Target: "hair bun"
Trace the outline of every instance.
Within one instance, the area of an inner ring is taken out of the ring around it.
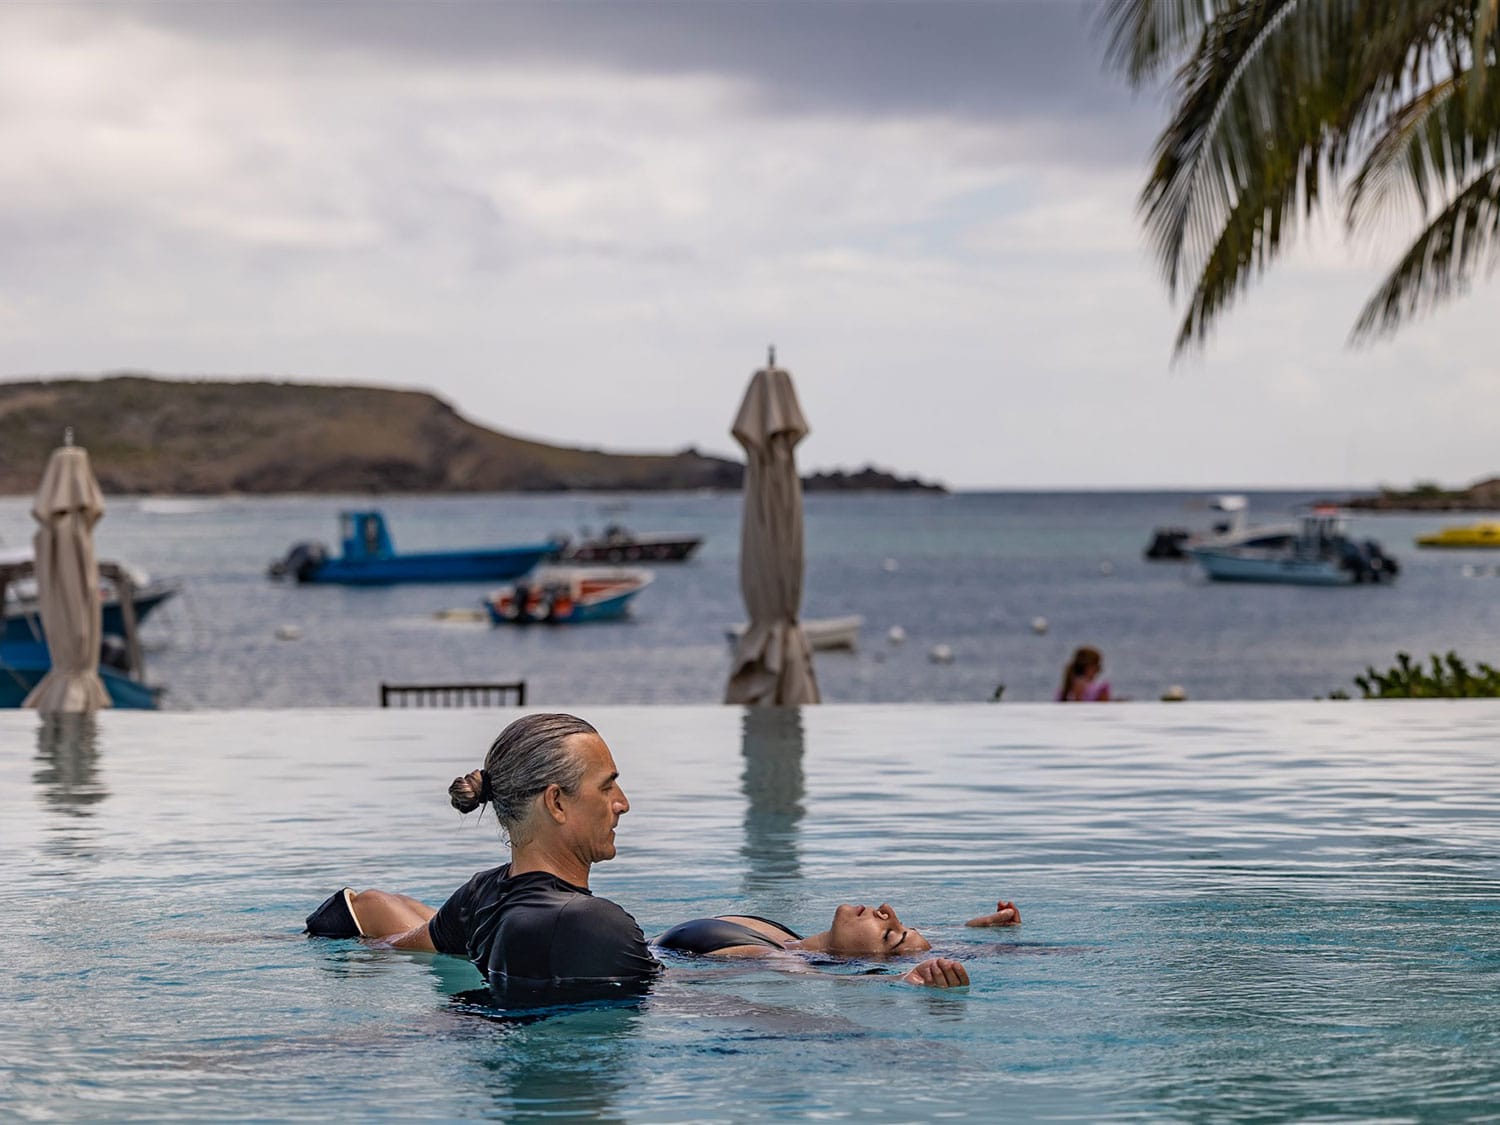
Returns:
[[[480,808],[493,799],[493,790],[487,771],[480,769],[454,779],[448,790],[452,806],[462,813],[466,814]]]

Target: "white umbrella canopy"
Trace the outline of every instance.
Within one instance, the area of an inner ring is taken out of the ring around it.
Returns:
[[[40,526],[34,537],[34,564],[40,610],[52,668],[23,701],[23,706],[49,712],[84,712],[110,706],[110,700],[97,672],[102,629],[99,575],[92,530],[106,509],[85,448],[67,445],[53,451],[31,511]]]
[[[809,646],[799,621],[804,565],[802,492],[794,457],[795,447],[809,431],[788,372],[775,366],[773,351],[767,366],[753,375],[731,431],[746,453],[740,561],[740,583],[750,625],[737,644],[724,702],[760,705],[794,705],[821,701]]]

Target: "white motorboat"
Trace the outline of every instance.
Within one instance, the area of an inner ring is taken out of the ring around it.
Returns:
[[[1293,535],[1214,540],[1188,545],[1187,552],[1212,580],[1328,586],[1388,582],[1399,574],[1399,565],[1372,540],[1357,541],[1348,536],[1346,518],[1334,509],[1319,508],[1302,517]]]
[[[1244,495],[1229,494],[1216,497],[1209,507],[1226,517],[1216,521],[1210,530],[1196,532],[1180,527],[1157,528],[1144,554],[1148,560],[1186,560],[1194,548],[1211,548],[1220,549],[1246,547],[1262,549],[1282,549],[1297,536],[1299,528],[1296,522],[1254,525],[1249,522],[1248,501]]]
[[[864,622],[863,616],[849,615],[840,617],[817,619],[802,619],[801,624],[812,650],[852,650],[857,647],[858,634]],[[748,624],[742,623],[726,629],[726,637],[732,643],[736,643],[748,629]]]

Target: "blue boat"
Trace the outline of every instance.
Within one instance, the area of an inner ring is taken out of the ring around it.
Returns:
[[[565,624],[617,620],[626,616],[631,600],[655,578],[649,571],[633,568],[555,567],[541,569],[531,578],[503,586],[491,592],[484,603],[494,624]]]
[[[429,583],[506,580],[525,574],[546,556],[560,549],[562,543],[553,541],[527,545],[399,554],[395,550],[381,511],[345,511],[340,514],[342,555],[330,558],[323,544],[310,541],[296,544],[283,559],[273,563],[268,571],[272,577],[291,577],[300,583],[329,583],[359,585],[384,585],[407,582]]]
[[[0,708],[17,708],[51,669],[51,657],[34,602],[34,562],[27,553],[12,553],[10,559],[0,562],[0,604],[18,604],[23,607],[12,621],[8,616],[0,636]],[[157,709],[163,689],[146,684],[138,631],[131,629],[121,608],[121,599],[129,599],[136,607],[131,623],[137,626],[144,613],[134,595],[134,575],[125,565],[105,560],[98,564],[101,583],[108,590],[113,612],[101,612],[103,628],[97,672],[113,706],[126,709]],[[160,585],[153,591],[151,609],[176,593],[176,586]],[[21,595],[12,603],[11,594],[19,589]]]
[[[0,641],[0,708],[19,708],[23,700],[51,669],[50,655],[44,641]],[[129,672],[101,661],[97,672],[115,708],[157,710],[163,689],[149,685],[131,676]]]
[[[8,600],[0,633],[0,642],[40,641],[44,639],[39,610],[33,597],[23,597],[16,600]],[[179,586],[173,582],[150,582],[134,591],[134,607],[137,624],[141,623],[153,610],[179,593]],[[120,603],[113,593],[105,595],[102,607],[102,633],[124,637],[126,630]]]

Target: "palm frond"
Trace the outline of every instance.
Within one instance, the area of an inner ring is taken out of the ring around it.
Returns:
[[[1351,342],[1362,343],[1389,333],[1414,316],[1427,311],[1465,290],[1481,266],[1492,268],[1500,258],[1500,166],[1490,168],[1462,190],[1427,226],[1362,310],[1351,335]]]
[[[1174,358],[1204,344],[1214,323],[1259,273],[1263,272],[1293,232],[1300,195],[1309,190],[1316,195],[1323,172],[1316,154],[1304,152],[1301,158],[1305,165],[1279,176],[1256,192],[1246,192],[1227,216],[1199,274],[1174,343]]]
[[[1100,13],[1099,25],[1107,39],[1106,57],[1111,66],[1124,72],[1132,84],[1138,85],[1175,66],[1180,56],[1198,40],[1208,24],[1236,6],[1237,0],[1110,0]]]
[[[1153,168],[1139,202],[1168,288],[1175,293],[1183,276],[1196,274],[1204,267],[1227,220],[1247,194],[1302,201],[1309,210],[1317,201],[1317,182],[1305,179],[1298,191],[1282,191],[1279,179],[1316,166],[1333,155],[1334,125],[1345,110],[1350,58],[1340,45],[1355,22],[1356,0],[1242,0],[1240,6],[1207,29],[1198,49],[1179,74],[1180,99],[1177,112],[1157,143]]]
[[[1455,147],[1448,129],[1451,108],[1463,78],[1459,76],[1440,81],[1390,112],[1383,131],[1369,148],[1368,155],[1350,185],[1345,225],[1351,230],[1370,230],[1381,220],[1390,218],[1403,204],[1413,206],[1425,215],[1433,199],[1448,195],[1459,181],[1453,177],[1452,169]]]

